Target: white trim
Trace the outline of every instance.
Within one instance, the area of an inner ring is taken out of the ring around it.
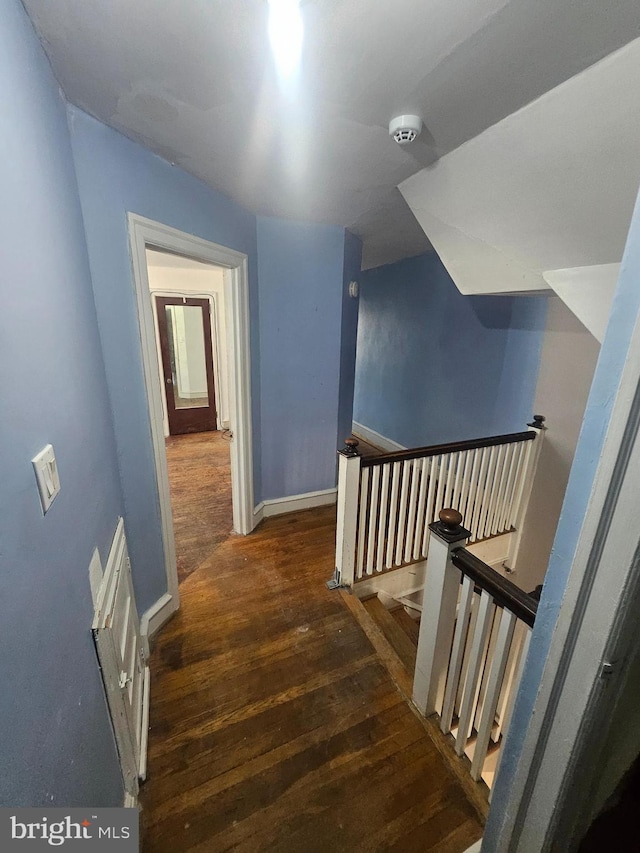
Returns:
[[[179,608],[179,600],[168,593],[165,593],[143,614],[140,620],[140,629],[146,658],[149,658],[150,648],[150,641],[155,635]]]
[[[258,525],[262,521],[264,517],[264,502],[259,503],[254,509],[254,527]]]
[[[481,849],[482,842],[482,838],[481,838],[467,849],[464,853],[480,853]]]
[[[222,412],[223,405],[227,401],[223,399],[220,360],[220,315],[218,301],[219,295],[213,291],[209,296],[211,329],[212,334],[213,356],[214,387],[216,414],[216,425],[218,430],[223,429]]]
[[[358,581],[351,586],[351,592],[361,599],[380,592],[395,599],[400,595],[406,595],[408,590],[418,591],[424,588],[426,573],[426,560],[396,568],[394,570],[372,575],[365,580]]]
[[[123,803],[123,808],[138,808],[138,798],[129,792],[125,792]]]
[[[405,445],[400,444],[361,424],[354,421],[352,424],[352,430],[353,434],[361,438],[367,442],[383,450],[390,452],[407,449]]]
[[[278,515],[290,513],[317,507],[335,504],[337,499],[337,488],[332,488],[327,490],[317,491],[286,497],[266,500],[256,507],[255,512],[260,514],[262,519]]]
[[[148,402],[150,424],[159,495],[168,593],[174,600],[176,610],[178,605],[178,579],[163,426],[162,396],[151,295],[148,280],[146,246],[160,248],[224,267],[225,299],[227,313],[230,426],[235,438],[231,445],[231,468],[234,531],[246,536],[254,527],[251,416],[249,313],[247,256],[243,254],[132,213],[128,213],[129,238],[141,342],[141,351]]]
[[[140,737],[140,759],[138,773],[139,779],[143,781],[146,779],[147,771],[148,736],[149,728],[150,692],[150,667],[146,665],[144,671],[141,724]]]

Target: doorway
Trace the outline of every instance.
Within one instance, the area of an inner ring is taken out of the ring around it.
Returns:
[[[216,398],[213,368],[212,332],[210,318],[210,304],[208,299],[155,296],[155,303],[161,353],[161,363],[170,436],[216,430]]]
[[[228,383],[228,425],[230,442],[230,469],[233,528],[236,533],[246,535],[255,527],[251,422],[249,311],[247,261],[246,255],[135,214],[129,213],[128,224],[143,366],[161,514],[167,583],[167,593],[143,616],[143,635],[152,636],[179,607],[177,564],[165,441],[164,397],[156,335],[152,297],[149,287],[146,252],[154,249],[219,267],[222,271],[227,335],[226,348]]]

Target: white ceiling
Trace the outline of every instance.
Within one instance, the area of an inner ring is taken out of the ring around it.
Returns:
[[[430,245],[397,188],[399,183],[516,110],[640,34],[639,0],[393,0],[301,0],[306,33],[298,88],[284,93],[279,87],[267,43],[267,0],[23,0],[69,100],[258,213],[345,225],[364,239],[364,268],[420,253]],[[388,119],[405,112],[417,112],[425,120],[425,131],[416,143],[401,149],[387,136]]]

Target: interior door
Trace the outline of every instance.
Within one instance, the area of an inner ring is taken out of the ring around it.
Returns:
[[[169,431],[171,435],[216,430],[216,416],[210,310],[209,299],[178,297],[156,297],[156,308],[162,357],[162,367],[168,413]]]

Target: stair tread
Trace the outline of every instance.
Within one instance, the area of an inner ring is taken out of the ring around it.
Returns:
[[[407,635],[416,648],[418,644],[419,630],[419,621],[412,618],[406,611],[403,605],[390,611],[393,617]]]
[[[407,670],[411,675],[415,670],[415,666],[417,649],[405,631],[377,597],[362,602],[368,613],[378,625]]]

